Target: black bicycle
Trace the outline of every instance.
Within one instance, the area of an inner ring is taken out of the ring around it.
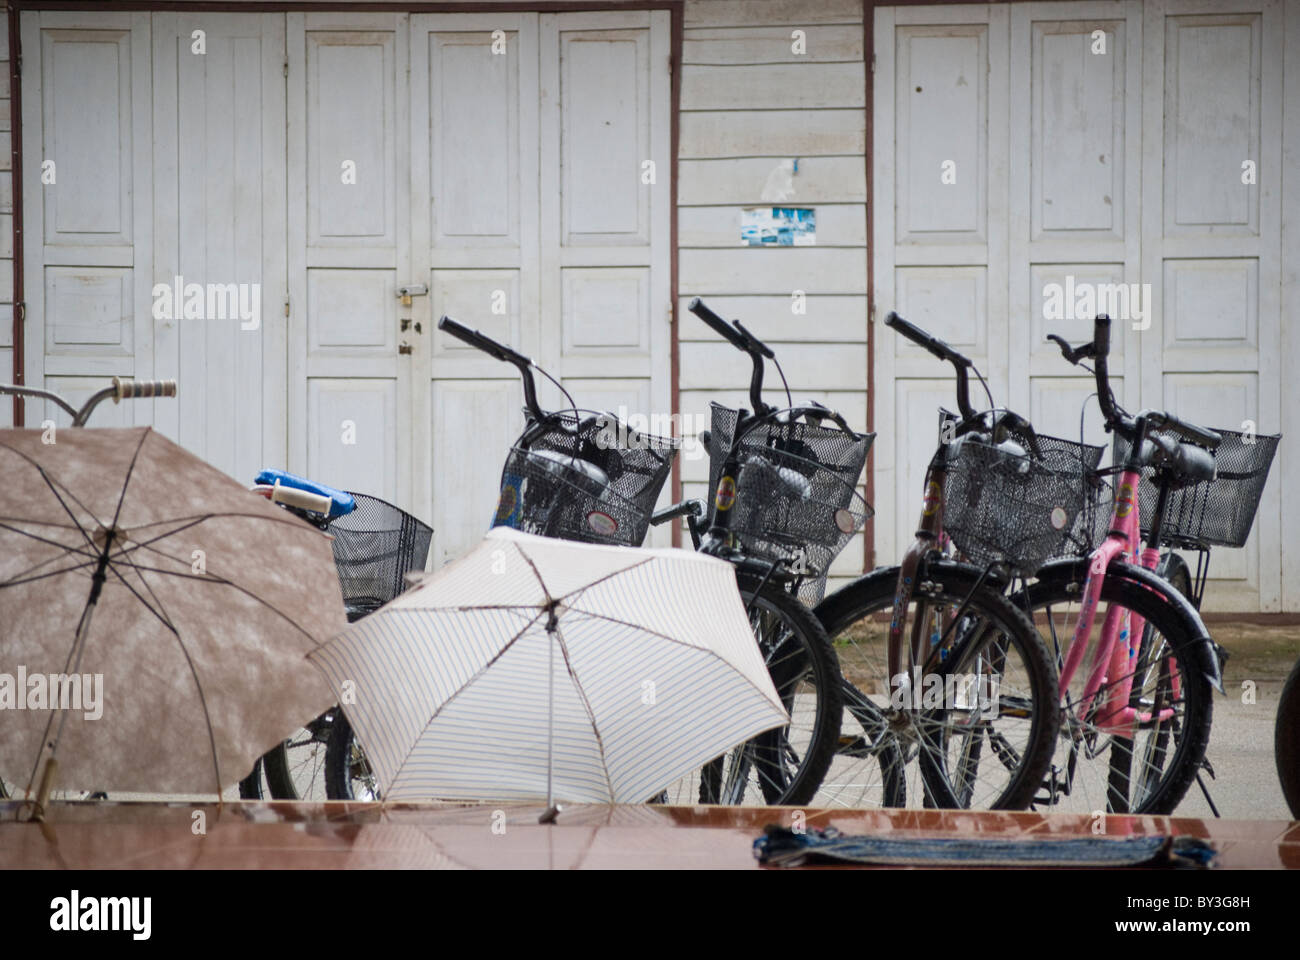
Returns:
[[[391,601],[406,588],[406,574],[424,570],[433,530],[408,513],[377,497],[339,490],[280,470],[262,470],[252,490],[269,498],[304,521],[329,534],[348,621],[353,623]],[[355,744],[346,717],[337,705],[314,719],[263,756],[240,785],[241,799],[260,799],[268,793],[274,799],[303,800],[377,798],[378,792],[373,775]]]
[[[1043,549],[1042,528],[1052,533],[1049,508],[1030,508],[1027,493],[1041,494],[1055,474],[1027,450],[1007,443],[1011,429],[1033,436],[1028,423],[1002,410],[991,427],[970,406],[967,382],[969,360],[893,315],[887,322],[956,367],[961,420],[948,435],[962,443],[942,445],[928,477],[920,532],[902,566],[879,568],[822,599],[814,611],[833,641],[842,673],[843,727],[830,770],[812,802],[826,807],[902,806],[910,802],[932,807],[1015,808],[1027,805],[1048,763],[1056,727],[1056,682],[1047,651],[1028,619],[1005,599],[986,569],[944,558],[939,523],[945,501],[953,522],[985,512],[1011,492],[1026,509],[1018,530],[988,540],[990,566],[1009,557],[1022,565],[1030,559],[1028,548]],[[818,523],[803,525],[770,510],[757,526],[789,537],[785,550],[807,541],[811,576],[786,582],[787,590],[813,602],[820,600],[829,563],[870,514],[864,502],[845,497],[864,467],[866,443],[854,448],[848,427],[824,408],[808,405],[813,420],[834,420],[839,427],[813,455],[837,494],[821,507]],[[715,496],[725,499],[730,456],[745,457],[748,444],[736,444],[727,429],[732,420],[760,425],[783,419],[780,412],[755,415],[715,407],[709,445]],[[765,363],[777,365],[774,352],[737,321],[728,324],[696,299],[689,308],[752,360],[750,402],[757,411],[772,411],[761,400]],[[983,463],[988,451],[1001,463],[1001,479]],[[944,498],[947,475],[959,496]]]
[[[655,802],[805,804],[815,793],[835,751],[841,708],[836,659],[820,623],[785,588],[797,575],[785,561],[755,556],[735,547],[727,534],[729,509],[719,511],[707,532],[699,526],[704,507],[692,500],[653,512],[680,446],[677,440],[638,432],[612,414],[579,409],[561,384],[525,356],[445,316],[438,328],[518,370],[523,380],[526,426],[508,454],[501,474],[499,502],[491,523],[541,535],[594,543],[640,547],[651,524],[688,516],[697,539],[703,531],[711,535],[700,548],[729,560],[736,569],[738,588],[775,687],[792,719],[788,726],[762,734],[647,800]],[[732,463],[737,504],[764,484],[768,465],[736,459]],[[534,369],[554,382],[571,406],[550,412],[538,405]]]

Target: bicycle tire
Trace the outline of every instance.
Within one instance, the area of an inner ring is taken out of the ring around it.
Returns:
[[[336,712],[326,746],[325,765],[326,798],[333,800],[381,800],[380,792],[344,711],[340,708]],[[357,783],[362,784],[362,792],[358,792]]]
[[[334,706],[261,757],[261,762],[270,796],[275,799],[300,800],[320,800],[329,798],[325,780],[325,766],[330,732],[339,710]]]
[[[1282,790],[1293,818],[1300,820],[1300,661],[1296,662],[1284,684],[1279,701],[1275,729],[1275,761]]]
[[[792,718],[792,724],[763,733],[712,762],[700,770],[699,802],[743,805],[749,799],[772,805],[802,805],[812,801],[832,761],[839,737],[842,708],[838,662],[822,625],[810,611],[780,585],[737,574],[738,589],[755,628],[768,634],[756,637],[777,691]],[[795,717],[808,714],[808,684],[813,687],[812,719],[802,723]],[[788,763],[790,756],[798,759],[792,770]],[[772,637],[774,627],[781,635]]]
[[[884,653],[899,567],[879,568],[828,597],[815,611],[836,647],[848,690],[845,720],[862,726],[864,737],[878,736],[870,751],[849,752],[862,737],[842,736],[840,754],[851,758],[874,757],[883,771],[878,785],[866,776],[866,768],[831,770],[830,778],[841,788],[835,793],[825,789],[818,806],[903,806],[907,801],[907,765],[916,760],[915,789],[925,807],[959,807],[969,809],[1023,809],[1030,804],[1049,767],[1059,724],[1056,673],[1047,649],[1028,617],[991,584],[976,586],[981,572],[973,566],[931,556],[918,568],[913,606],[909,608],[909,624],[923,595],[922,614],[965,606],[960,628],[966,634],[951,641],[952,651],[937,671],[947,689],[948,677],[957,678],[974,657],[1013,650],[1017,659],[1010,697],[1002,692],[1008,678],[999,678],[997,716],[980,720],[982,708],[963,733],[973,751],[964,756],[978,766],[985,741],[1010,777],[993,783],[978,797],[972,788],[978,769],[966,762],[964,784],[955,790],[947,756],[951,743],[941,737],[951,734],[962,711],[945,707],[918,710],[904,721],[892,700],[893,692],[884,663]],[[887,690],[892,698],[888,709],[878,701]],[[1007,757],[1019,757],[1011,769]]]
[[[1061,729],[1061,744],[1069,744],[1065,793],[1056,792],[1058,764],[1054,769],[1048,797],[1037,802],[1055,805],[1074,791],[1074,778],[1079,770],[1080,750],[1092,751],[1095,758],[1104,749],[1108,752],[1104,790],[1095,787],[1088,799],[1089,813],[1103,812],[1133,814],[1171,814],[1187,793],[1204,758],[1212,720],[1211,686],[1208,677],[1213,670],[1208,651],[1198,637],[1191,636],[1168,602],[1150,588],[1119,576],[1107,575],[1099,600],[1143,617],[1147,623],[1135,662],[1134,674],[1149,677],[1153,668],[1153,649],[1162,637],[1160,649],[1169,651],[1159,657],[1153,694],[1146,699],[1161,703],[1172,691],[1172,669],[1177,669],[1183,695],[1176,701],[1183,704],[1182,720],[1157,725],[1154,740],[1147,753],[1163,766],[1147,763],[1143,768],[1141,794],[1133,793],[1131,773],[1122,778],[1116,774],[1132,761],[1122,753],[1133,748],[1122,743],[1138,739],[1113,736],[1079,723],[1073,716]],[[1066,614],[1058,630],[1057,615],[1048,609],[1076,604],[1082,592],[1077,581],[1057,580],[1032,584],[1020,594],[1020,602],[1040,618],[1047,610],[1046,625],[1050,634],[1048,643],[1060,659],[1073,632],[1071,614]],[[1128,705],[1134,705],[1142,695],[1142,687],[1134,691]],[[1074,679],[1079,682],[1089,668],[1085,661]],[[1100,630],[1105,616],[1099,611],[1093,630]],[[1168,736],[1175,739],[1173,756],[1168,756]],[[1121,756],[1112,755],[1117,741]]]

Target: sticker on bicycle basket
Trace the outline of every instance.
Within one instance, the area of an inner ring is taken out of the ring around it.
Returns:
[[[934,515],[938,509],[941,501],[942,493],[940,486],[936,481],[932,481],[928,484],[923,501],[923,515],[928,517]]]
[[[614,518],[607,514],[597,510],[593,510],[586,515],[587,523],[592,530],[601,536],[612,536],[618,531],[618,523]]]
[[[727,511],[734,505],[736,494],[735,479],[729,476],[725,476],[720,479],[715,499],[716,510]]]
[[[1120,485],[1116,500],[1116,506],[1115,510],[1116,516],[1121,518],[1126,517],[1131,513],[1133,506],[1133,500],[1134,490],[1131,484],[1125,483]]]
[[[523,478],[513,475],[507,475],[503,481],[493,526],[518,527],[520,519],[520,488]]]
[[[837,527],[841,532],[847,535],[853,534],[857,527],[855,515],[848,509],[840,508],[835,511],[834,516],[834,520]]]
[[[1062,506],[1057,506],[1052,509],[1050,516],[1050,520],[1053,528],[1058,531],[1064,528],[1068,520],[1068,515],[1066,510]]]

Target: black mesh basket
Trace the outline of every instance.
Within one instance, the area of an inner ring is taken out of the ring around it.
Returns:
[[[1160,544],[1193,549],[1212,546],[1243,547],[1249,535],[1281,435],[1246,434],[1238,431],[1214,428],[1222,436],[1222,443],[1213,453],[1217,468],[1216,479],[1184,486],[1169,493]],[[1139,493],[1139,507],[1144,536],[1148,534],[1159,491],[1153,480],[1155,468],[1144,468]],[[1129,443],[1117,435],[1114,442],[1114,463],[1121,466],[1128,455]],[[1170,430],[1159,432],[1182,443],[1188,443]]]
[[[1039,452],[1034,454],[1028,435],[1018,431],[1009,431],[1009,435],[1032,459],[1040,460],[1043,467],[1074,485],[1077,496],[1074,506],[1066,511],[1073,517],[1069,527],[1059,539],[1057,551],[1044,558],[1039,563],[1058,556],[1087,555],[1107,533],[1112,498],[1110,488],[1097,472],[1106,447],[1051,436],[1035,432],[1033,436]],[[954,429],[963,419],[958,415],[941,407],[939,414],[939,437],[941,445],[947,445],[955,436]],[[995,557],[988,550],[980,554],[966,554],[984,564]],[[950,514],[945,503],[945,530],[952,539]],[[979,414],[987,425],[999,411],[993,410]],[[1059,533],[1053,528],[1053,539]]]
[[[1100,494],[1096,472],[1105,448],[1035,433],[1036,453],[1027,434],[1007,437],[1026,451],[1025,455],[966,437],[942,444],[934,459],[946,465],[943,526],[945,532],[966,558],[977,564],[1005,563],[1024,576],[1032,576],[1045,561],[1088,548]],[[941,442],[952,438],[944,425],[957,417],[946,411],[940,411]]]
[[[680,444],[676,440],[633,431],[612,415],[578,411],[559,415],[553,425],[539,433],[527,430],[511,450],[503,470],[497,511],[492,526],[508,526],[538,535],[592,543],[638,546],[644,541],[651,516]]]
[[[352,512],[331,522],[328,528],[333,537],[333,550],[341,588],[350,620],[355,620],[393,599],[405,589],[404,577],[407,572],[424,570],[431,542],[432,529],[409,514],[383,500],[363,494],[352,493],[356,506]]]
[[[853,435],[839,429],[799,423],[770,423],[747,432],[741,439],[742,461],[735,483],[730,530],[748,556],[786,563],[804,578],[797,595],[808,606],[821,601],[830,564],[874,513],[856,489],[874,434]],[[734,439],[737,410],[712,403],[710,447],[710,489],[716,496],[722,468]],[[716,499],[710,500],[710,515],[716,508]]]

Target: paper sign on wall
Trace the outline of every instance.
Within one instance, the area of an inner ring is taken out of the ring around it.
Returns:
[[[763,207],[743,209],[741,221],[741,244],[748,246],[803,246],[815,244],[815,208]]]

